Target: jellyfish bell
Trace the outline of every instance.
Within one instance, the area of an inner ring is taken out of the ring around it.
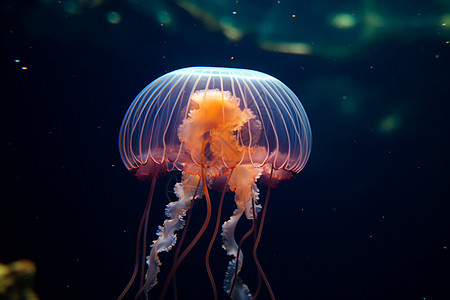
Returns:
[[[250,290],[238,276],[243,264],[241,244],[251,232],[255,232],[253,257],[263,280],[272,298],[274,297],[268,281],[257,259],[256,252],[262,230],[270,188],[278,182],[289,178],[303,169],[309,157],[311,146],[311,130],[305,110],[293,92],[279,80],[266,74],[252,70],[208,67],[192,67],[174,71],[160,77],[143,89],[131,104],[123,120],[119,135],[119,146],[121,157],[126,167],[141,179],[151,178],[152,184],[149,198],[139,229],[138,240],[146,244],[146,226],[156,179],[171,171],[182,171],[182,180],[173,187],[179,200],[168,204],[166,210],[167,218],[159,229],[146,260],[147,266],[144,284],[141,278],[141,292],[148,293],[157,283],[157,277],[161,264],[158,255],[161,251],[170,251],[177,241],[176,232],[185,226],[184,218],[191,207],[193,199],[205,198],[207,209],[206,217],[200,230],[183,253],[176,252],[173,266],[165,282],[161,296],[162,300],[178,266],[202,235],[208,225],[211,215],[211,205],[208,188],[212,188],[222,192],[218,207],[218,215],[213,235],[206,254],[205,262],[215,300],[218,296],[209,264],[209,254],[219,228],[224,194],[228,190],[234,192],[236,207],[232,215],[222,226],[223,248],[232,257],[225,275],[224,290],[233,299],[240,299],[242,294],[251,299]],[[237,245],[234,236],[235,228],[242,215],[253,222],[253,226]],[[259,199],[258,179],[269,186],[265,203],[260,217],[261,206]],[[119,299],[123,297],[136,277],[139,259],[137,250],[136,266],[132,278]]]

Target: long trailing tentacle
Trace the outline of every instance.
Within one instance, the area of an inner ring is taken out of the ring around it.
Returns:
[[[259,196],[259,190],[255,184],[261,173],[261,169],[241,165],[235,168],[233,175],[230,180],[230,189],[235,192],[235,200],[237,207],[232,216],[228,221],[224,223],[222,227],[223,247],[229,255],[234,257],[229,263],[226,273],[224,283],[224,290],[229,294],[232,299],[251,299],[251,295],[248,288],[238,276],[243,264],[243,254],[240,248],[235,241],[234,234],[235,228],[241,216],[245,213],[247,219],[254,220],[254,210],[258,211],[261,207],[257,203]]]
[[[253,214],[254,212],[253,226],[252,226],[254,230],[253,232],[254,240],[254,245],[256,242],[258,234],[258,229],[257,231],[258,225],[258,219],[256,215],[256,211],[254,209]],[[258,282],[256,290],[253,296],[253,299],[256,300],[256,299],[259,294],[262,284],[262,279],[261,275],[258,270]]]
[[[141,288],[135,298],[136,300],[144,290],[146,295],[157,283],[157,277],[161,263],[158,257],[158,254],[163,251],[169,251],[176,243],[177,238],[175,232],[184,227],[184,217],[191,206],[191,202],[194,197],[194,194],[200,178],[194,175],[183,174],[183,181],[176,184],[174,189],[177,195],[180,200],[169,203],[166,207],[166,214],[167,218],[157,231],[158,239],[153,241],[152,248],[149,255],[147,257],[147,265],[148,265],[145,284]],[[200,197],[203,195],[198,195],[195,197]]]
[[[193,205],[189,211],[188,210],[185,227],[178,246],[175,253],[172,265],[174,265],[176,262],[179,256],[179,253],[185,237],[190,221],[192,215]],[[178,298],[177,287],[176,279],[176,275],[175,273],[172,280],[173,286],[173,294],[174,300],[177,300]]]
[[[142,237],[143,241],[142,244],[141,257],[141,268],[140,281],[140,285],[138,286],[142,287],[144,282],[145,266],[145,259],[147,243],[147,234],[148,228],[149,216],[151,205],[151,200],[149,200],[146,207],[145,212],[145,218]],[[153,193],[155,185],[154,181],[156,182],[156,180],[153,180],[157,178],[155,177],[152,179],[152,187],[151,185],[152,195],[152,199],[153,197]]]
[[[229,182],[230,179],[232,175],[233,169],[231,169],[230,173],[228,176],[225,184],[222,191],[218,209],[216,223],[213,235],[210,241],[206,254],[205,259],[205,263],[207,270],[208,275],[212,286],[213,286],[214,299],[217,299],[217,291],[215,285],[213,276],[210,267],[209,259],[210,257],[210,253],[218,232],[220,225],[221,214],[225,193],[227,189]]]
[[[269,282],[261,266],[257,257],[257,250],[261,237],[265,218],[267,210],[268,204],[271,188],[271,184],[273,169],[273,167],[272,167],[269,180],[269,183],[263,210],[261,218],[257,236],[253,249],[253,257],[257,267],[259,273],[263,279],[272,300],[276,299],[275,298]],[[254,299],[258,296],[260,288],[259,286],[255,294]]]
[[[243,262],[243,257],[242,252],[239,248],[235,240],[234,234],[236,226],[238,222],[244,211],[238,208],[233,213],[229,220],[224,223],[222,227],[223,247],[228,255],[235,257],[229,262],[225,276],[224,283],[224,290],[229,294],[232,299],[246,299],[238,297],[238,295],[247,295],[247,299],[252,299],[248,288],[240,279],[236,279],[234,288],[233,289],[233,294],[230,294],[232,282],[234,281],[235,274],[238,274],[242,266]],[[239,260],[235,259],[239,256],[240,258]]]
[[[153,177],[150,189],[148,198],[144,212],[141,219],[137,235],[136,246],[136,252],[135,265],[133,273],[131,278],[127,285],[124,289],[121,294],[118,298],[118,300],[122,300],[129,290],[133,283],[136,277],[139,267],[139,252],[140,244],[142,236],[142,232],[145,222],[145,232],[147,232],[147,228],[149,215],[155,186],[156,181],[156,177]],[[141,270],[144,266],[145,257],[142,257],[142,261]],[[145,248],[145,242],[143,244]],[[145,236],[143,240],[145,241]],[[145,249],[144,254],[145,256]]]
[[[256,242],[257,232],[257,216],[256,205],[255,201],[252,201],[252,207],[253,219],[252,226],[244,236],[240,240],[238,249],[241,249],[244,241],[249,237],[251,233],[254,233],[254,237]],[[232,294],[236,279],[237,275],[237,269],[235,269],[235,273],[231,287],[230,294]],[[260,284],[261,277],[258,272],[258,278],[259,282],[258,283]],[[238,262],[239,260],[239,252],[238,250],[238,255],[236,259]]]
[[[247,239],[254,230],[254,226],[252,224],[252,226],[247,232],[241,239],[239,243],[238,248],[236,260],[238,263],[240,258],[239,255],[240,249],[242,249],[243,242]],[[233,294],[234,286],[235,285],[237,276],[238,270],[239,269],[235,268],[235,271],[229,294],[231,295]]]
[[[191,217],[192,216],[193,204],[192,204],[190,209],[187,213],[187,217],[185,222],[185,226],[181,237],[175,252],[173,261],[173,265],[175,264],[177,259],[178,259],[181,248],[186,235],[186,234]],[[176,276],[174,273],[173,280],[173,287],[174,299],[177,300],[177,295],[176,280]],[[193,198],[194,200],[197,194],[200,182],[199,180]]]
[[[207,214],[204,222],[201,228],[195,237],[184,251],[177,260],[173,266],[167,278],[160,296],[160,300],[163,300],[167,291],[169,283],[170,283],[178,267],[185,257],[191,250],[195,245],[201,237],[205,231],[209,223],[211,215],[211,203],[206,183],[205,171],[204,156],[205,149],[206,145],[209,141],[209,138],[204,141],[201,152],[201,157],[202,161],[201,168],[201,179],[203,188],[203,192],[205,196],[207,208]]]

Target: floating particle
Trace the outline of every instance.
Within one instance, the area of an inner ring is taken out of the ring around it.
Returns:
[[[398,113],[395,113],[388,115],[379,121],[379,128],[381,132],[388,133],[392,132],[399,128],[401,123],[401,117]]]
[[[118,12],[114,11],[111,11],[107,13],[106,16],[107,21],[112,24],[119,24],[121,21],[121,16]]]
[[[350,28],[355,26],[356,24],[356,20],[354,16],[350,14],[346,13],[341,13],[334,16],[331,21],[331,25],[337,28],[343,29],[344,28]]]

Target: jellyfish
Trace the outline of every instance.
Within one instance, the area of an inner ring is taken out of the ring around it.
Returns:
[[[135,173],[138,178],[151,180],[150,194],[140,223],[136,248],[136,263],[132,277],[119,298],[123,299],[141,269],[141,286],[136,298],[142,293],[147,297],[158,281],[158,274],[162,265],[158,253],[170,251],[177,243],[177,232],[184,228],[186,216],[193,205],[194,198],[206,202],[206,215],[201,228],[182,253],[178,245],[170,272],[165,281],[159,299],[163,299],[179,265],[201,237],[210,223],[212,206],[209,189],[221,192],[214,229],[205,257],[205,263],[214,299],[218,299],[219,295],[210,267],[210,251],[221,227],[222,247],[230,258],[228,266],[224,273],[223,290],[232,299],[256,299],[263,282],[271,298],[275,298],[269,282],[257,257],[257,249],[260,241],[269,199],[270,189],[282,180],[288,179],[303,169],[309,157],[311,148],[311,128],[304,108],[294,93],[278,79],[261,72],[245,69],[210,67],[190,67],[173,71],[156,79],[141,91],[131,104],[123,120],[119,135],[120,155],[127,169]],[[181,172],[181,180],[173,187],[178,200],[168,203],[165,210],[166,220],[158,227],[156,239],[152,243],[146,256],[146,240],[150,209],[156,180],[172,170]],[[254,241],[252,256],[258,269],[259,286],[253,294],[240,276],[244,261],[242,242],[253,233]],[[226,192],[234,193],[235,210],[221,226],[221,213]],[[252,222],[252,226],[238,243],[235,238],[235,230],[238,222],[243,216]],[[265,203],[260,203],[258,181],[268,185]],[[147,264],[144,276],[144,260]]]

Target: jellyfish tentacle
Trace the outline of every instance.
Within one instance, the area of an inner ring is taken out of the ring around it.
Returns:
[[[230,189],[235,192],[235,200],[237,208],[234,212],[232,217],[222,225],[223,230],[222,234],[223,238],[223,247],[227,252],[228,255],[234,256],[228,266],[224,282],[224,289],[230,295],[232,299],[251,299],[251,295],[247,287],[238,276],[243,263],[243,255],[234,238],[234,234],[235,228],[240,217],[245,212],[247,219],[253,219],[254,215],[253,211],[260,207],[257,203],[259,196],[259,192],[256,183],[262,172],[262,168],[256,168],[250,165],[241,165],[236,167],[229,183]],[[234,282],[233,290],[231,292],[231,286]]]
[[[184,239],[186,235],[187,229],[189,225],[190,221],[192,215],[193,205],[192,205],[190,210],[187,213],[187,217],[185,223],[185,227],[183,231],[183,233],[178,244],[176,251],[174,255],[173,263],[172,264],[174,265],[179,256],[179,253],[181,249]],[[176,275],[175,273],[172,280],[173,284],[173,294],[174,300],[177,300],[178,298],[177,294],[176,279]]]
[[[142,236],[142,231],[145,222],[145,228],[148,224],[148,218],[151,206],[156,181],[157,177],[153,177],[149,194],[145,209],[141,219],[138,231],[136,245],[136,256],[135,265],[132,277],[118,298],[120,300],[126,295],[134,281],[136,277],[139,267],[139,253],[140,243]],[[146,244],[144,238],[144,244],[143,242],[144,248]],[[141,266],[142,269],[145,266]],[[142,260],[144,260],[144,256],[143,258]],[[146,233],[146,228],[145,231]]]
[[[267,210],[270,193],[271,189],[271,185],[269,184],[264,205],[263,211],[261,216],[260,225],[258,231],[257,237],[253,248],[253,257],[259,273],[261,277],[262,277],[271,297],[272,300],[276,299],[275,298],[269,282],[261,266],[257,257],[257,248],[258,248],[262,233],[265,217]],[[254,299],[255,298],[256,300],[256,298],[259,293],[259,292],[261,285],[260,280],[258,286]],[[273,167],[272,167],[269,180],[269,183],[271,182],[273,173]]]
[[[239,256],[240,251],[239,250],[243,248],[242,247],[243,243],[254,230],[254,226],[252,224],[252,226],[247,232],[241,239],[238,246],[238,249],[236,260],[237,261],[239,262],[240,257]],[[236,268],[235,267],[235,271],[229,294],[233,294],[233,291],[235,283],[237,276],[238,269]]]
[[[239,248],[237,249],[241,249],[244,241],[249,237],[251,233],[254,233],[254,238],[256,242],[257,232],[257,221],[256,200],[253,200],[252,203],[253,220],[251,228],[248,231],[241,239],[239,243]],[[235,276],[232,283],[231,288],[230,294],[232,294],[235,283],[235,282],[237,275],[237,269],[235,269]],[[260,285],[260,283],[261,277],[259,273],[258,274],[258,279]],[[239,258],[239,251],[236,259],[238,262]],[[256,297],[255,295],[253,299],[257,298]],[[258,293],[258,292],[259,291],[255,292]]]
[[[209,261],[210,255],[211,250],[215,240],[220,226],[221,212],[222,210],[225,193],[227,189],[230,177],[231,177],[233,170],[232,168],[228,176],[225,184],[222,191],[218,209],[216,223],[213,235],[210,241],[206,254],[205,259],[205,263],[207,267],[207,270],[210,281],[213,286],[214,284],[214,298],[217,299],[217,292],[215,288],[215,285],[213,276],[209,266],[210,265]]]
[[[206,145],[210,142],[210,137],[209,137],[204,141],[201,153],[201,174],[202,182],[204,190],[205,197],[207,200],[207,218],[209,224],[209,219],[211,215],[211,202],[210,200],[206,182],[205,171],[205,149]],[[213,291],[214,299],[216,300],[218,299],[216,286],[210,269],[209,260],[209,252],[208,252],[205,258],[205,262],[207,271]],[[223,202],[223,198],[222,196],[220,207],[221,208]],[[224,194],[226,186],[225,187],[222,194]],[[210,250],[210,247],[208,247],[208,250]],[[220,218],[220,215],[217,217]],[[227,179],[228,183],[229,179]]]
[[[183,242],[185,238],[189,223],[192,215],[193,205],[191,205],[191,209],[187,212],[187,217],[185,221],[185,226],[181,237],[178,243],[178,245],[174,255],[173,264],[174,266],[178,258]],[[173,280],[173,287],[174,299],[177,300],[177,296],[176,281],[176,277],[174,273]],[[196,189],[194,193],[193,199],[195,199],[199,188],[200,183],[199,179]]]
[[[227,252],[228,255],[233,256],[233,259],[229,262],[225,276],[223,287],[226,293],[230,294],[231,290],[231,285],[234,280],[235,274],[238,274],[241,269],[243,262],[243,256],[242,252],[239,248],[235,240],[234,234],[236,226],[244,211],[238,208],[234,210],[233,214],[228,221],[224,222],[222,226],[223,249]],[[248,295],[247,299],[252,299],[248,288],[241,280],[237,280],[231,296],[232,299],[240,299],[238,298],[234,298],[233,295],[244,294]],[[241,258],[237,261],[236,257],[240,256],[239,257]]]
[[[195,237],[181,255],[173,266],[167,278],[160,296],[160,300],[163,300],[167,291],[170,282],[175,273],[175,272],[179,265],[185,257],[195,245],[201,237],[205,231],[209,223],[211,215],[211,203],[209,195],[207,188],[205,173],[204,156],[205,148],[210,139],[209,140],[209,136],[203,143],[201,154],[201,178],[203,188],[203,192],[206,200],[207,210],[207,214],[204,223]]]
[[[186,256],[192,249],[201,237],[206,229],[207,225],[209,224],[210,216],[211,202],[210,204],[209,194],[206,198],[207,207],[207,211],[209,211],[209,215],[207,212],[207,216],[201,228],[195,237],[179,257],[176,262],[173,266],[165,282],[160,298],[161,300],[164,299],[165,294],[167,290],[169,284],[178,267],[183,260]],[[200,198],[202,197],[197,197]]]
[[[145,270],[146,252],[147,243],[147,239],[148,223],[152,200],[157,177],[156,176],[152,178],[152,182],[148,201],[145,210],[145,214],[144,212],[145,219],[143,229],[142,239],[143,239],[141,255],[142,256],[141,261],[140,285],[138,286],[142,287],[143,286]]]
[[[208,191],[206,185],[206,180],[202,167],[202,179],[204,190],[206,200],[207,204],[207,223],[205,220],[205,224],[208,225],[210,217],[211,217],[211,203]],[[208,260],[205,261],[207,262],[206,267],[207,271],[210,276],[210,280],[211,286],[213,290],[214,299],[217,300],[217,298],[218,300],[216,287],[213,278],[211,281],[212,276]],[[202,234],[204,231],[203,229],[203,231]]]
[[[166,207],[166,214],[167,218],[161,227],[160,225],[157,232],[158,239],[153,241],[150,253],[147,257],[147,263],[148,267],[146,275],[146,279],[145,283],[139,292],[137,296],[143,291],[145,290],[146,294],[157,284],[157,277],[161,263],[158,257],[158,254],[163,251],[169,252],[176,243],[176,236],[175,232],[184,227],[184,219],[186,212],[190,209],[192,200],[198,183],[200,179],[199,176],[183,174],[183,181],[175,185],[174,190],[180,200],[169,203]],[[203,195],[198,195],[195,197],[200,197]]]
[[[258,225],[258,221],[256,209],[254,207],[253,212],[253,224],[252,224],[254,240],[254,245],[256,241],[257,240],[258,230],[257,231]],[[257,300],[256,299],[260,291],[262,283],[262,279],[261,275],[258,270],[258,281],[257,288],[253,296],[253,300]]]

